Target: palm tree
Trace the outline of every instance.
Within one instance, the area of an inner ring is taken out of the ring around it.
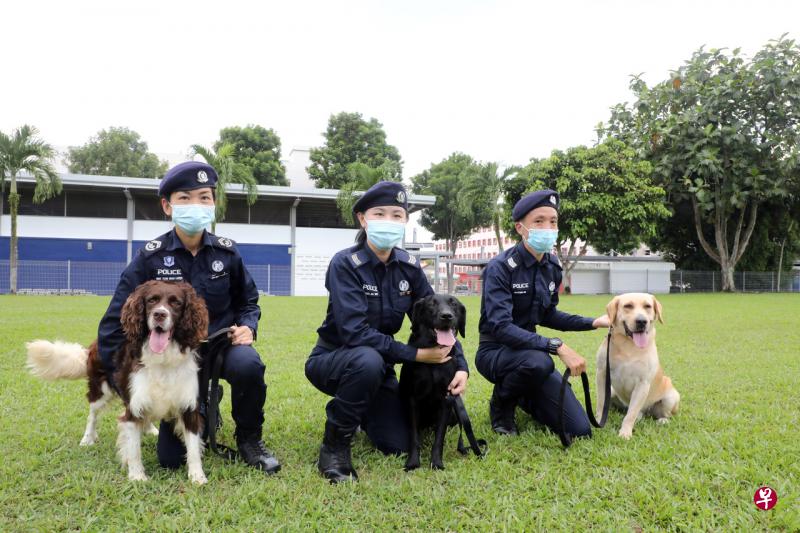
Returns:
[[[503,242],[500,231],[503,214],[503,188],[505,181],[514,177],[521,168],[514,166],[505,167],[501,173],[497,163],[490,162],[480,166],[479,170],[469,182],[464,191],[463,200],[476,209],[480,206],[489,210],[491,217],[492,226],[495,232],[500,252],[504,250]]]
[[[354,162],[347,166],[348,181],[341,186],[336,202],[343,220],[351,225],[354,221],[352,209],[358,198],[357,191],[365,191],[380,181],[401,181],[395,178],[400,176],[399,170],[400,166],[398,162],[388,160],[379,166],[374,168],[362,162]]]
[[[2,199],[5,193],[5,180],[10,180],[9,199],[11,222],[10,259],[10,293],[15,294],[17,290],[17,260],[18,252],[17,217],[20,200],[16,180],[18,174],[23,171],[34,177],[36,181],[33,200],[36,204],[62,193],[62,184],[52,162],[56,152],[53,148],[38,137],[39,131],[34,126],[24,125],[10,135],[0,132],[0,184],[0,213],[2,213]]]
[[[216,190],[216,198],[215,221],[212,225],[212,232],[215,232],[216,221],[224,220],[227,207],[226,185],[230,183],[241,183],[247,194],[247,201],[250,206],[256,202],[258,194],[257,182],[249,168],[243,165],[237,165],[234,158],[235,148],[234,144],[226,143],[215,152],[198,144],[191,145],[193,155],[199,155],[218,172],[218,180]]]

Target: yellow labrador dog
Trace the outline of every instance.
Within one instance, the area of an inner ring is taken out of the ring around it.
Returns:
[[[611,401],[627,410],[618,435],[625,439],[630,439],[635,422],[645,414],[655,417],[658,423],[667,423],[670,417],[677,412],[680,398],[669,377],[664,374],[659,362],[655,340],[655,320],[663,323],[661,303],[652,295],[643,293],[628,293],[614,297],[606,308],[612,327],[610,358],[611,370]],[[597,368],[596,379],[598,395],[597,412],[601,414],[606,400],[604,396],[606,373],[606,339],[597,351]]]

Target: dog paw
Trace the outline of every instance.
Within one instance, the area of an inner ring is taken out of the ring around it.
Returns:
[[[146,431],[147,433],[154,436],[158,436],[159,434],[159,430],[152,424],[151,423]]]
[[[95,444],[98,438],[96,434],[92,435],[84,435],[79,444],[81,446],[90,446]]]
[[[669,423],[670,421],[670,419],[665,417],[664,418],[660,418],[656,420],[657,423],[661,425],[664,425]]]
[[[128,475],[128,479],[131,481],[147,481],[148,479],[147,475],[142,471],[129,471]]]
[[[404,470],[407,472],[415,470],[419,468],[420,464],[419,460],[415,460],[417,461],[407,461],[404,466]]]
[[[626,440],[629,440],[632,436],[632,430],[630,429],[624,428],[619,431],[618,436]]]
[[[443,470],[445,469],[444,465],[442,461],[432,461],[431,464],[431,468],[434,470]]]
[[[189,472],[189,478],[191,482],[198,485],[202,485],[206,484],[208,480],[202,470],[198,472]]]

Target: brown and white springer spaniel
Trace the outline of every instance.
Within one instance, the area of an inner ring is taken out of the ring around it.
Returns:
[[[202,419],[198,410],[198,348],[207,335],[208,313],[204,302],[189,284],[148,281],[140,286],[131,294],[122,308],[121,323],[127,340],[114,357],[116,369],[113,377],[125,406],[125,412],[119,417],[117,445],[119,460],[127,467],[129,480],[146,480],[141,454],[141,439],[145,427],[155,432],[154,422],[165,420],[175,421],[175,433],[183,439],[187,452],[188,477],[193,483],[204,484],[207,480],[202,467]],[[116,395],[110,386],[98,353],[96,341],[87,349],[78,344],[37,340],[26,344],[28,367],[33,374],[47,380],[88,378],[89,415],[81,445],[93,445],[97,439],[96,424],[99,411]]]

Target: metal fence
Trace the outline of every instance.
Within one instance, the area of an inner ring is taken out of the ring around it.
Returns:
[[[777,272],[734,272],[735,291],[748,292],[800,292],[800,272],[792,271],[779,273]],[[671,273],[671,281],[670,292],[684,293],[691,292],[717,292],[722,290],[721,272],[717,271],[696,271],[676,270]]]
[[[17,284],[18,294],[85,294],[112,295],[127,264],[112,262],[42,261],[24,260],[18,261]],[[291,291],[291,277],[290,266],[282,265],[246,265],[253,278],[260,293],[271,295],[289,295]],[[9,294],[10,261],[0,259],[0,294]]]

